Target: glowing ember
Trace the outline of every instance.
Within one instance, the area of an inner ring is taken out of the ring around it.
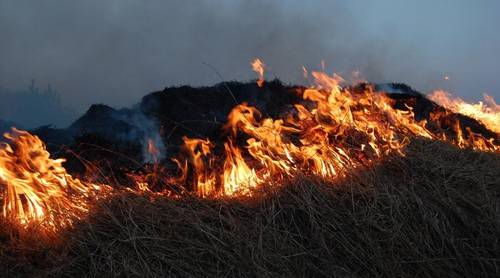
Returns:
[[[259,78],[257,81],[258,86],[261,87],[262,87],[264,83],[264,79],[265,65],[259,58],[256,58],[251,64],[253,71],[256,71],[254,72],[258,73]]]
[[[500,107],[491,96],[484,94],[484,103],[481,101],[475,104],[468,103],[459,98],[454,98],[448,93],[439,89],[429,96],[429,98],[444,107],[456,113],[459,113],[468,116],[481,122],[489,129],[497,133],[500,133]]]

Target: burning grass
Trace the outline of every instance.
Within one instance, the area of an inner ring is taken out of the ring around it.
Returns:
[[[146,193],[121,192],[92,206],[89,217],[65,231],[54,241],[40,241],[37,234],[31,233],[20,235],[10,230],[8,225],[2,225],[0,248],[0,273],[7,276],[19,275],[90,276],[179,276],[183,277],[232,276],[252,277],[257,276],[325,276],[472,277],[490,277],[499,275],[500,253],[500,157],[496,154],[464,150],[439,142],[416,140],[406,148],[406,156],[391,155],[375,165],[350,173],[343,178],[332,181],[303,176],[296,177],[280,187],[263,188],[251,197],[239,197],[210,199],[187,195],[177,199]]]
[[[244,101],[233,108],[217,138],[183,138],[184,143],[172,160],[178,168],[171,168],[159,158],[163,155],[152,139],[148,139],[146,149],[154,163],[138,172],[124,172],[131,184],[112,182],[105,174],[103,182],[93,179],[94,173],[77,180],[63,166],[64,159],[53,159],[40,139],[27,132],[14,129],[0,146],[0,200],[3,205],[3,228],[0,232],[0,264],[6,274],[86,276],[165,276],[411,276],[486,276],[497,274],[500,257],[500,246],[497,240],[500,228],[500,177],[499,136],[482,125],[499,125],[493,119],[498,113],[496,103],[471,107],[478,112],[465,119],[460,109],[448,105],[446,109],[428,100],[428,116],[416,115],[412,99],[402,103],[369,85],[344,86],[342,77],[312,71],[316,85],[295,91],[303,100],[273,119]],[[257,59],[252,65],[259,75],[259,87],[264,87],[264,64]],[[483,129],[473,128],[469,121],[478,125]]]
[[[486,133],[474,131],[468,126],[463,126],[459,115],[441,107],[429,113],[429,119],[416,117],[410,101],[402,106],[384,92],[376,92],[374,86],[346,86],[344,79],[334,73],[331,77],[323,72],[312,72],[315,82],[309,89],[302,88],[293,93],[301,96],[302,101],[275,118],[267,117],[255,107],[244,102],[233,107],[219,133],[220,139],[183,137],[184,143],[175,157],[170,157],[177,167],[176,171],[166,171],[166,177],[159,182],[166,191],[173,187],[195,192],[201,197],[216,198],[221,197],[251,195],[254,190],[269,184],[282,184],[286,181],[303,174],[322,177],[332,182],[343,178],[352,171],[378,163],[393,154],[405,155],[403,150],[413,139],[424,138],[449,142],[463,148],[500,153],[499,134],[486,129]],[[88,176],[96,176],[91,172],[83,181],[73,178],[62,165],[65,159],[52,159],[44,144],[38,137],[14,128],[12,133],[5,133],[6,142],[0,144],[0,200],[3,204],[3,217],[14,220],[23,225],[42,225],[57,232],[61,228],[72,225],[74,219],[80,219],[89,212],[87,206],[95,199],[104,198],[121,183],[95,183]],[[153,139],[149,137],[146,149],[155,166],[153,173],[139,174],[127,173],[129,177],[136,180],[134,187],[141,192],[151,191],[147,176],[168,168],[158,160],[162,154]],[[492,99],[490,106],[473,106],[483,118],[494,119],[497,113],[497,106]],[[251,65],[259,74],[259,88],[264,85],[264,64],[258,59]],[[170,196],[177,192],[164,192]],[[429,101],[431,107],[437,106]],[[492,125],[498,125],[495,120]]]

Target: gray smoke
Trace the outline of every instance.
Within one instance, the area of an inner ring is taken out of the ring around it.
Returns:
[[[141,135],[139,139],[142,146],[143,163],[155,163],[160,161],[166,157],[166,147],[163,142],[160,132],[160,127],[159,123],[143,114],[142,112],[137,109],[130,118],[124,119],[128,122],[135,126]],[[149,152],[149,148],[150,140],[157,152],[153,153]]]
[[[64,0],[38,1],[34,0],[0,0],[0,86],[12,88],[24,87],[33,77],[43,84],[50,83],[61,92],[63,103],[83,112],[91,103],[104,103],[115,106],[130,106],[147,93],[171,85],[187,84],[196,85],[209,85],[220,81],[214,71],[202,63],[207,63],[215,67],[226,80],[247,80],[255,77],[248,62],[260,56],[269,67],[268,78],[278,77],[293,83],[302,83],[301,66],[318,70],[321,59],[327,61],[327,72],[336,71],[347,77],[352,71],[359,70],[366,79],[377,82],[396,81],[409,83],[419,89],[427,89],[449,86],[442,81],[443,74],[450,74],[449,87],[469,96],[478,95],[485,91],[497,97],[500,84],[494,73],[499,71],[499,63],[493,63],[498,57],[500,42],[498,32],[494,32],[499,20],[493,11],[497,10],[499,1],[454,1],[446,4],[425,0],[409,6],[398,1],[311,1],[221,0],[217,1],[107,0],[70,1]]]

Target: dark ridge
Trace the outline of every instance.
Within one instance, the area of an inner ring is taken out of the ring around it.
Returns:
[[[120,110],[116,110],[106,105],[100,104],[95,104],[90,107],[86,113],[72,124],[68,129],[75,136],[80,136],[92,133],[98,134],[105,138],[112,139],[124,140],[128,138],[134,129],[134,127],[131,123],[126,121],[125,117],[131,113],[128,109]]]
[[[170,87],[146,95],[135,107],[118,110],[103,104],[92,105],[86,113],[66,129],[55,129],[47,126],[32,130],[46,142],[51,152],[68,159],[69,170],[81,170],[85,167],[79,162],[81,159],[108,163],[105,168],[118,172],[123,168],[137,168],[136,162],[142,162],[145,127],[149,123],[154,123],[154,132],[158,131],[166,148],[166,156],[163,162],[168,167],[172,156],[177,154],[182,143],[182,136],[207,138],[216,143],[216,150],[222,148],[219,143],[226,139],[222,128],[231,109],[238,103],[247,103],[261,111],[263,117],[278,117],[292,110],[294,104],[306,102],[300,97],[304,87],[286,85],[276,79],[265,83],[261,89],[253,82],[239,82],[235,81],[220,83],[213,86],[195,87],[188,86]],[[437,125],[428,124],[431,129],[444,129],[453,134],[453,128],[458,118],[465,135],[467,129],[488,138],[493,138],[499,142],[498,135],[489,130],[476,120],[449,112],[409,86],[401,83],[391,83],[387,84],[360,84],[350,88],[355,92],[367,89],[386,92],[389,97],[394,100],[394,107],[402,110],[413,109],[417,120],[426,120],[431,123],[430,118],[438,114]],[[118,162],[111,154],[129,158]]]
[[[285,111],[289,110],[292,105],[301,101],[300,96],[294,92],[297,88],[283,85],[278,79],[270,82],[266,82],[263,88],[259,88],[255,83],[227,82],[224,84],[220,83],[210,87],[199,87],[195,88],[188,86],[166,88],[162,91],[152,93],[144,97],[140,104],[140,109],[147,115],[157,120],[167,132],[166,136],[169,144],[178,145],[182,143],[181,136],[218,138],[222,125],[227,121],[227,116],[233,107],[240,103],[246,103],[257,108],[267,117],[276,117]],[[237,102],[233,99],[232,94]]]

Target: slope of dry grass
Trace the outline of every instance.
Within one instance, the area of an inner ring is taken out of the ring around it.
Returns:
[[[35,232],[24,235],[22,240],[5,226],[0,233],[0,274],[7,276],[115,276],[162,277],[166,276],[189,277],[335,277],[496,277],[500,276],[500,155],[460,150],[442,143],[418,141],[409,146],[406,157],[392,157],[371,169],[364,170],[332,183],[305,177],[294,180],[278,189],[268,189],[252,198],[234,200],[204,200],[188,197],[177,200],[136,195],[125,193],[97,205],[89,219],[74,229],[49,242],[37,240]]]

